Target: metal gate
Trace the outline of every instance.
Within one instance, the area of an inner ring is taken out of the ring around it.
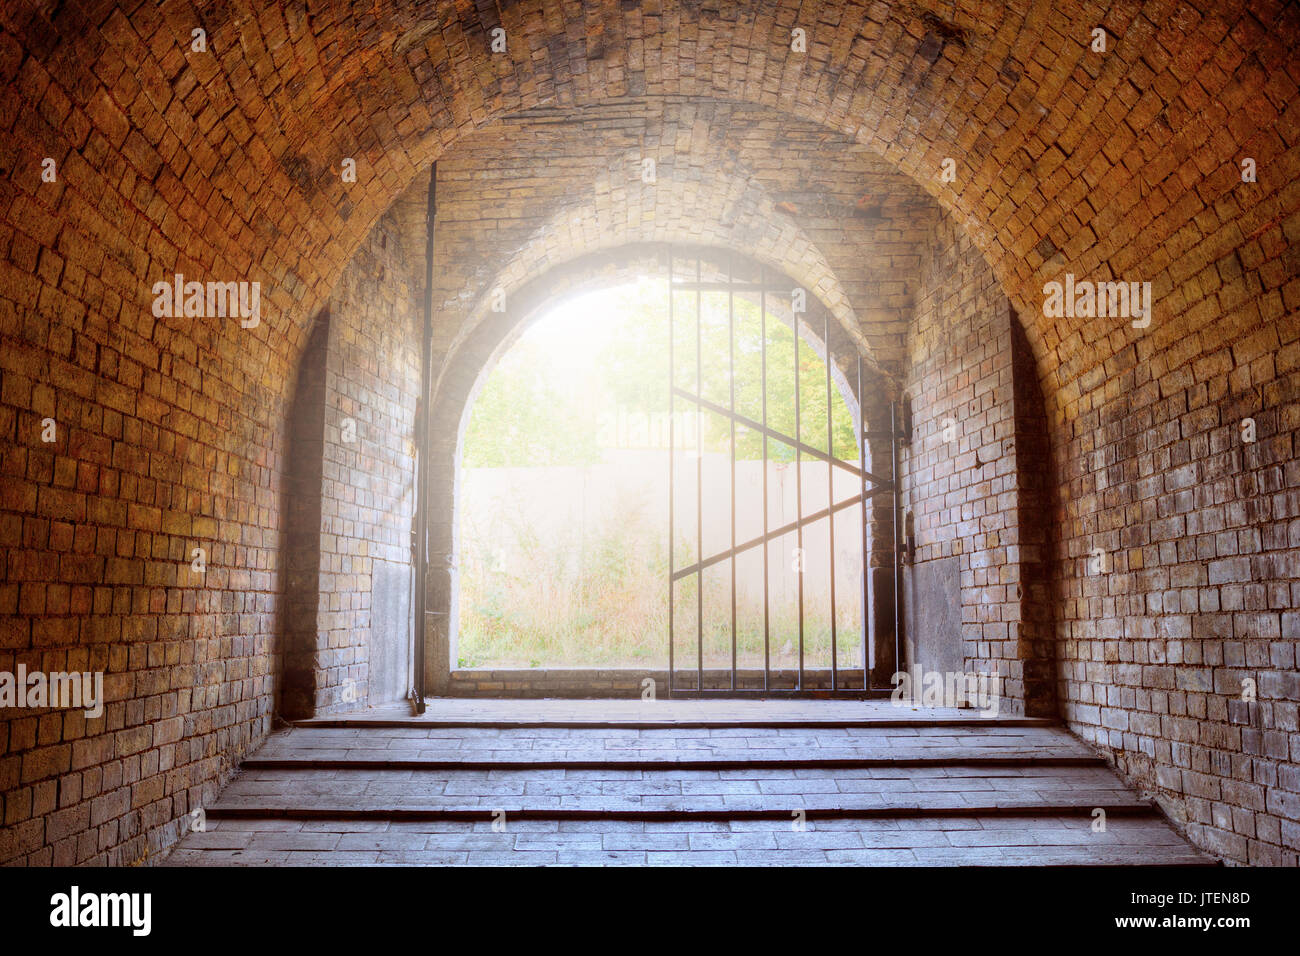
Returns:
[[[894,688],[872,684],[873,658],[900,666],[902,637],[900,501],[896,481],[873,474],[866,469],[866,440],[889,438],[892,477],[898,475],[899,408],[892,405],[889,433],[868,433],[861,410],[857,422],[858,464],[836,457],[834,447],[831,318],[828,310],[820,309],[824,348],[827,449],[823,450],[803,441],[800,387],[800,328],[809,329],[797,309],[790,310],[794,349],[794,435],[771,428],[768,404],[768,292],[791,296],[795,287],[790,281],[768,281],[767,272],[760,270],[757,282],[739,283],[730,264],[724,281],[702,281],[700,255],[694,254],[694,278],[678,279],[670,251],[668,275],[669,381],[669,440],[668,633],[669,643],[668,694],[677,698],[762,696],[855,697],[887,696]],[[829,543],[830,637],[829,686],[809,686],[805,665],[805,627],[804,574],[798,569],[798,665],[792,686],[773,686],[769,543],[793,533],[802,560],[805,529],[826,520]],[[850,683],[840,674],[836,612],[834,515],[856,508],[862,555],[861,594],[861,680]],[[704,501],[702,417],[706,411],[727,421],[730,427],[730,546],[705,556],[703,526]],[[757,547],[763,550],[763,665],[761,685],[754,678],[741,687],[737,653],[737,557]],[[759,420],[736,411],[736,296],[757,296],[760,320],[762,408]],[[695,562],[676,567],[677,473],[679,452],[676,432],[679,401],[695,413]],[[736,426],[762,436],[762,534],[736,541]],[[726,291],[729,400],[726,405],[704,398],[701,294]],[[877,628],[873,611],[867,501],[878,495],[889,495],[892,503],[888,550],[893,610],[891,628]],[[704,571],[725,562],[730,563],[730,666],[706,668],[704,657]],[[795,450],[796,518],[777,527],[769,527],[769,442],[779,442]],[[678,586],[695,578],[695,636],[694,687],[679,687],[676,618]],[[676,296],[695,293],[695,391],[678,386]],[[804,514],[804,459],[827,462],[826,507]],[[857,478],[857,493],[836,502],[834,472],[837,468]],[[856,393],[863,408],[863,365],[860,353],[856,360]]]

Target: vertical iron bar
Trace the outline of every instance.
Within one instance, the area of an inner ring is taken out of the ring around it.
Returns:
[[[667,283],[669,348],[668,352],[669,442],[669,477],[668,498],[669,518],[668,541],[669,558],[668,597],[668,695],[672,698],[674,691],[674,629],[675,607],[674,585],[675,539],[675,398],[673,390],[675,383],[675,373],[674,354],[675,350],[673,268],[672,248],[668,248],[668,279]]]
[[[862,359],[859,353],[857,360],[857,390],[859,409],[859,419],[858,436],[861,479],[862,585],[862,625],[861,629],[862,645],[863,691],[870,689],[869,669],[871,644],[873,632],[869,603],[871,567],[868,546],[868,525],[866,463],[866,441],[867,425],[865,417],[865,401],[862,378]]]
[[[802,474],[802,457],[799,445],[802,441],[801,426],[801,401],[799,356],[800,350],[799,313],[792,311],[792,326],[794,337],[794,370],[795,426],[794,432],[796,457],[796,510],[797,562],[795,562],[798,589],[798,636],[799,644],[797,689],[804,690],[804,569],[806,561],[803,545]]]
[[[433,317],[433,277],[434,273],[437,166],[436,161],[431,168],[426,211],[426,262],[423,304],[424,325],[421,343],[420,364],[421,369],[420,390],[417,409],[416,456],[416,501],[412,532],[414,547],[413,561],[415,576],[412,646],[413,662],[412,689],[415,714],[424,714],[426,710],[427,600],[428,578],[428,497],[430,450],[431,352]]]
[[[730,426],[730,449],[731,453],[730,472],[730,502],[731,508],[730,523],[732,555],[730,559],[731,579],[731,689],[736,691],[737,679],[737,581],[735,548],[736,544],[736,448],[735,343],[734,320],[734,252],[728,260],[728,315],[730,408],[732,415]]]
[[[828,511],[828,534],[830,558],[830,581],[831,661],[832,692],[838,689],[837,627],[836,616],[835,564],[834,493],[834,465],[828,460],[827,465]],[[826,375],[826,420],[828,435],[828,457],[834,460],[833,433],[830,329],[830,314],[827,310],[824,315],[824,344]]]
[[[769,689],[770,659],[770,573],[769,569],[770,543],[767,539],[769,527],[768,439],[767,426],[767,352],[765,288],[766,284],[765,269],[760,266],[760,285],[761,347],[761,396],[763,432],[762,439],[762,495],[764,543],[763,548],[763,586],[764,608],[763,633],[764,643],[764,667],[763,688],[765,692]]]
[[[899,444],[899,405],[895,401],[891,406],[891,428],[892,492],[893,511],[892,520],[893,553],[894,653],[893,668],[897,672],[901,661],[900,650],[902,627],[902,572],[900,524],[901,492]]]
[[[702,539],[702,422],[703,406],[696,403],[697,434],[697,561],[702,563],[704,558]],[[698,253],[696,259],[696,373],[696,395],[703,398],[702,357],[702,313],[700,284],[701,276],[701,264]],[[697,692],[703,691],[703,606],[704,570],[702,566],[697,574]]]

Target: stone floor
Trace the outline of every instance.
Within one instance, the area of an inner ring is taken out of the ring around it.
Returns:
[[[637,722],[672,725],[725,722],[764,726],[859,723],[958,722],[995,720],[999,725],[1053,725],[1053,721],[1005,716],[988,717],[981,710],[946,708],[923,708],[888,700],[784,699],[643,700],[639,699],[482,699],[432,698],[424,715],[415,717],[409,704],[402,703],[370,708],[356,714],[319,718],[300,722],[300,726],[373,726],[379,723],[416,726],[467,722],[475,725],[522,724]]]
[[[1079,864],[1185,865],[1213,862],[1186,844],[1149,801],[1131,792],[1095,753],[1058,726],[1043,720],[983,717],[970,711],[916,710],[878,701],[434,701],[420,719],[404,708],[310,721],[273,735],[207,810],[207,830],[187,835],[165,862],[169,865],[497,864],[902,865]],[[1093,828],[1102,810],[1105,830]]]

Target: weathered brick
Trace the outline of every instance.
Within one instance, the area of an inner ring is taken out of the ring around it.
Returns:
[[[409,560],[388,478],[408,474],[422,245],[419,201],[382,214],[438,158],[446,175],[434,377],[464,398],[501,337],[470,340],[472,303],[498,283],[516,289],[602,247],[678,238],[752,253],[821,294],[908,395],[923,441],[947,411],[971,428],[951,451],[915,443],[904,453],[921,562],[957,559],[964,661],[1004,667],[1014,701],[1065,715],[1077,732],[1125,755],[1153,714],[1163,718],[1152,761],[1129,764],[1132,780],[1191,810],[1200,843],[1237,861],[1296,860],[1291,793],[1270,788],[1265,811],[1234,805],[1215,815],[1182,790],[1175,767],[1222,779],[1230,731],[1242,730],[1241,749],[1295,765],[1296,663],[1277,644],[1296,639],[1298,516],[1295,239],[1299,238],[1291,7],[1193,3],[1134,17],[1128,3],[1107,14],[1125,25],[1105,59],[1018,7],[998,12],[997,44],[910,6],[858,5],[812,22],[807,53],[789,50],[788,29],[809,16],[795,1],[725,9],[729,42],[715,43],[718,10],[685,3],[650,18],[635,4],[588,0],[542,18],[526,5],[456,6],[432,34],[416,8],[383,0],[316,21],[289,16],[293,38],[279,47],[242,22],[209,56],[188,56],[147,4],[125,5],[90,24],[75,16],[0,28],[10,158],[0,260],[0,517],[33,519],[0,531],[1,647],[21,653],[93,648],[112,679],[109,705],[70,749],[25,714],[7,715],[9,753],[40,787],[5,795],[6,821],[39,807],[51,832],[0,840],[0,862],[84,862],[92,833],[85,802],[61,809],[41,775],[102,768],[106,788],[135,784],[143,813],[162,798],[163,756],[144,756],[153,724],[198,785],[209,785],[264,735],[283,700],[327,710],[366,668],[365,540],[397,561]],[[151,284],[174,273],[264,284],[261,325],[151,315]],[[1043,315],[1043,284],[1065,275],[1153,283],[1153,322]],[[339,450],[331,428],[382,395],[397,426],[359,460],[303,489],[294,468]],[[377,35],[419,39],[385,52],[394,83],[329,84],[317,50],[333,64],[366,63]],[[1230,686],[1184,675],[1224,666],[1258,673],[1258,725],[1230,722]],[[142,852],[141,820],[129,814],[94,831],[95,850],[115,860]],[[477,42],[500,18],[516,53],[498,62]],[[626,174],[647,150],[660,159],[658,192]],[[301,383],[319,389],[315,438],[304,439]],[[334,342],[311,354],[312,323],[328,308]],[[1250,150],[1260,159],[1258,182],[1240,183],[1238,160]],[[36,426],[52,406],[61,436],[47,449]],[[342,182],[337,152],[360,157],[358,183]],[[1053,23],[1089,22],[1090,11],[1067,2]],[[463,401],[435,426],[452,443]],[[309,492],[324,506],[304,522],[294,509]],[[58,183],[38,176],[45,154],[60,158]],[[208,549],[207,574],[189,571],[190,548]],[[341,604],[316,618],[322,587]],[[1257,419],[1258,441],[1241,440],[1243,418]],[[1112,563],[1092,573],[1094,547]],[[595,57],[589,24],[604,27]]]

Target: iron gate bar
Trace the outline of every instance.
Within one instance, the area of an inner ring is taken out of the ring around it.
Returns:
[[[729,345],[729,399],[731,415],[730,420],[730,518],[731,546],[734,552],[736,542],[736,469],[735,366],[734,296],[730,287],[734,278],[734,251],[728,259],[728,323]],[[731,576],[731,627],[732,661],[730,681],[732,691],[736,690],[737,648],[737,595],[736,562],[734,554],[730,562]]]
[[[764,641],[764,691],[769,690],[770,660],[770,613],[769,590],[770,583],[769,552],[767,541],[769,526],[768,499],[769,492],[768,473],[767,385],[766,367],[767,361],[766,288],[760,290],[762,419],[761,425],[762,437],[762,495],[764,544],[763,549]],[[766,277],[765,267],[760,265],[760,284],[765,283]]]
[[[669,485],[668,489],[669,509],[668,549],[671,569],[675,544],[675,412],[676,397],[671,389],[675,386],[674,354],[675,350],[674,314],[672,286],[673,264],[670,248],[668,258],[668,346],[669,382],[670,386],[669,401]],[[668,697],[674,696],[674,621],[675,615],[674,586],[670,579],[668,602],[668,626],[669,646]]]
[[[437,161],[431,167],[426,209],[426,254],[420,362],[420,386],[416,417],[416,456],[415,465],[416,499],[412,532],[413,602],[411,649],[413,659],[412,688],[414,710],[417,715],[425,714],[426,708],[427,592],[429,546],[428,497],[430,446],[431,353],[433,318],[433,285],[437,207]]]
[[[702,524],[702,408],[697,405],[696,435],[697,509],[697,555],[703,557]],[[704,581],[702,574],[697,581],[697,689],[703,689],[703,600]],[[697,288],[695,317],[696,321],[696,388],[702,395],[703,389],[702,364],[702,306],[701,293]],[[696,284],[700,281],[701,264],[698,255],[696,261]]]
[[[829,460],[827,464],[828,508],[834,505],[834,469],[829,462],[835,460],[833,441],[832,392],[829,310],[823,314],[824,326],[824,333],[826,401],[826,422]],[[834,516],[832,512],[828,519],[828,536],[830,560],[829,571],[830,578],[829,589],[831,632],[831,667],[832,691],[837,690],[837,639],[836,616]]]
[[[798,316],[796,312],[792,317],[792,326],[794,346],[794,375],[795,427],[794,432],[796,456],[796,514],[802,516],[802,453],[799,447],[801,440],[801,408],[799,355],[800,341]],[[804,567],[806,556],[803,546],[803,522],[799,522],[796,534],[796,545],[799,557],[797,582],[798,600],[798,636],[799,640],[798,681],[797,687],[802,690],[804,686]]]
[[[892,485],[891,481],[867,472],[843,460],[833,459],[824,452],[812,446],[797,441],[792,438],[738,413],[733,416],[737,422],[753,430],[764,432],[765,438],[770,436],[788,445],[801,449],[805,454],[836,466],[854,475],[862,475],[883,490],[888,490]],[[730,417],[731,413],[725,407],[712,402],[684,389],[674,387],[673,391],[679,396],[717,414]]]
[[[867,509],[866,449],[867,437],[862,376],[862,359],[859,353],[856,365],[856,380],[859,411],[858,426],[859,461],[862,477],[860,486],[862,491],[861,529],[863,537],[862,608],[861,642],[862,648],[863,691],[870,687],[869,674],[871,641],[874,635],[869,598],[870,591],[869,578],[871,571],[869,564]]]
[[[825,452],[802,441],[800,354],[800,320],[793,316],[795,417],[793,438],[768,426],[766,291],[786,291],[787,285],[767,282],[766,269],[761,264],[758,284],[736,283],[734,253],[729,257],[726,282],[702,282],[702,258],[696,254],[695,282],[676,281],[671,246],[668,265],[669,409],[669,656],[668,695],[683,698],[722,698],[752,695],[779,697],[845,697],[858,699],[889,696],[894,689],[871,686],[871,655],[875,636],[872,615],[866,500],[890,493],[894,504],[893,536],[895,567],[895,661],[899,660],[901,635],[900,602],[898,444],[897,408],[891,408],[891,464],[894,478],[884,479],[866,470],[866,440],[882,436],[864,429],[862,355],[857,355],[857,386],[859,406],[859,466],[835,458],[829,312],[823,318],[827,406],[827,448]],[[839,687],[834,518],[841,511],[861,505],[862,559],[862,687]],[[794,531],[799,549],[799,655],[794,689],[772,689],[770,645],[770,544]],[[831,689],[807,689],[803,527],[826,518],[830,556],[831,647]],[[706,558],[703,553],[703,413],[708,411],[728,419],[730,434],[730,548]],[[763,551],[764,651],[762,688],[739,688],[737,556],[760,545]],[[731,662],[728,688],[705,690],[703,660],[703,603],[704,571],[724,561],[731,562]],[[694,405],[696,412],[696,562],[682,569],[675,569],[676,453],[675,409],[678,397]],[[758,292],[760,319],[761,422],[737,413],[735,378],[735,291]],[[736,543],[737,426],[753,430],[762,436],[763,534],[743,543]],[[704,398],[702,358],[703,291],[728,292],[728,408]],[[675,679],[675,583],[696,575],[696,680],[694,690],[678,690]],[[769,443],[773,438],[791,446],[796,452],[796,520],[773,530],[770,524]],[[695,291],[696,394],[677,385],[675,292]],[[828,506],[814,513],[803,515],[802,464],[804,456],[827,463]],[[839,502],[834,502],[834,469],[836,465],[859,478],[861,493]]]
[[[893,666],[896,672],[901,658],[900,654],[903,624],[902,617],[902,558],[900,547],[901,498],[899,494],[900,483],[899,426],[900,411],[899,402],[895,401],[891,405],[891,430],[894,434],[891,443],[891,454],[894,495],[892,504],[893,530],[892,537],[894,625],[894,646]]]
[[[730,549],[718,552],[701,561],[673,572],[674,581],[722,562],[733,556],[758,546],[778,539],[807,525],[815,523],[828,517],[831,509],[822,509],[772,530],[759,537],[753,538]],[[862,500],[862,495],[857,495],[835,504],[833,511],[837,513],[858,504]],[[871,494],[883,494],[889,491],[878,491]]]

